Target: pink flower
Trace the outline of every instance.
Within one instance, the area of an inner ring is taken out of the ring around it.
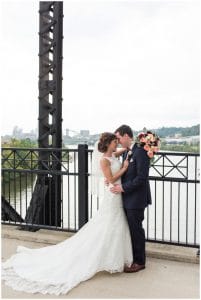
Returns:
[[[146,138],[145,137],[141,137],[140,140],[140,142],[146,143]]]
[[[150,159],[154,157],[155,153],[159,151],[160,147],[160,139],[156,134],[151,131],[148,131],[144,132],[140,132],[137,137],[138,146],[143,147],[144,150],[147,151],[147,154]]]
[[[145,144],[147,145],[144,145],[144,150],[149,151],[150,148],[149,145]]]
[[[138,138],[141,139],[143,137],[145,137],[145,133],[144,132],[140,132],[138,135]]]
[[[148,158],[152,158],[154,155],[153,151],[149,150],[147,153],[147,155],[150,157]]]

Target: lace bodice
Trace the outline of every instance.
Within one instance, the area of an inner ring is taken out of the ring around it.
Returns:
[[[111,165],[111,170],[113,175],[120,170],[121,166],[121,163],[115,156],[109,157],[104,156],[102,157],[110,161]],[[120,178],[114,183],[116,183],[120,184],[121,182],[121,178]]]
[[[104,182],[104,185],[103,190],[104,188],[103,200],[100,209],[104,209],[109,211],[109,212],[115,209],[122,209],[123,206],[121,194],[115,194],[110,191],[111,186],[112,186],[111,184],[107,186]],[[121,162],[114,156],[110,157],[106,157],[104,156],[102,157],[109,160],[111,164],[111,168],[112,174],[115,174],[121,167]],[[114,183],[117,184],[121,184],[121,178],[120,178]]]

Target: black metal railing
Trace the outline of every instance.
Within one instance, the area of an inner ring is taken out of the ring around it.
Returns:
[[[46,216],[48,215],[50,219],[55,219],[55,228],[66,229],[76,231],[78,227],[77,218],[78,196],[77,190],[78,188],[78,150],[61,149],[51,148],[42,149],[38,148],[2,148],[2,194],[7,201],[20,215],[24,220],[24,224],[27,224],[27,214],[34,192],[37,199],[40,196],[40,203],[36,204],[41,206],[43,212],[39,222],[31,222],[31,226],[38,226],[47,228],[51,228],[50,224],[52,220],[47,221]],[[56,203],[56,199],[55,186],[57,189],[57,179],[60,175],[61,179],[61,213],[60,226],[57,226],[57,219],[60,212],[58,212],[57,207],[52,207],[51,203]],[[35,191],[35,189],[37,178],[40,178],[40,182],[41,186],[46,186],[46,188],[41,188],[41,190]],[[48,160],[41,160],[40,151],[46,152],[47,154]],[[59,150],[61,153],[62,161],[58,160],[58,156],[56,154]],[[33,215],[34,220],[34,211],[29,213]],[[60,170],[57,169],[59,163],[60,165]],[[41,192],[47,195],[40,195],[40,194]],[[8,223],[19,223],[14,221]]]
[[[197,246],[199,243],[199,177],[199,154],[186,153],[160,152],[151,167],[150,172],[150,180],[153,204],[147,208],[147,216],[145,221],[146,227],[147,240],[161,242],[168,242],[172,244],[179,245]]]
[[[85,224],[94,214],[98,210],[101,200],[96,198],[91,192],[91,165],[93,150],[88,148],[87,145],[79,145],[77,149],[58,149],[2,148],[2,199],[16,211],[20,218],[13,216],[9,221],[8,212],[4,215],[2,222],[5,224],[12,224],[27,225],[32,227],[71,231],[75,232]],[[159,152],[156,157],[150,168],[150,181],[152,197],[152,205],[147,208],[144,224],[146,232],[146,237],[148,241],[157,242],[196,247],[199,247],[199,170],[199,154],[171,152]],[[59,213],[57,206],[52,207],[56,201],[57,194],[54,190],[54,183],[57,187],[57,177],[61,176],[61,204]],[[40,161],[39,151],[48,151],[48,161]],[[33,217],[38,214],[38,209],[43,210],[38,222],[30,221],[30,216]],[[40,193],[40,185],[36,192],[36,182],[38,177],[40,177],[40,184],[46,186]],[[30,207],[31,200],[34,197],[40,201],[31,201],[35,204]],[[58,150],[61,154],[62,159],[58,161]],[[56,166],[60,165],[60,171]],[[41,170],[41,163],[43,167]]]

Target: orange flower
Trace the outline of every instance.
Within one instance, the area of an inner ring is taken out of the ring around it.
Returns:
[[[149,151],[150,148],[149,145],[145,144],[147,145],[144,145],[144,150]]]

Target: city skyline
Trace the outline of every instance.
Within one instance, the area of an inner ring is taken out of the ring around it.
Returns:
[[[200,137],[200,125],[198,124],[191,127],[182,127],[178,128],[172,127],[165,127],[152,130],[152,131],[157,133],[161,140],[167,146],[166,150],[170,150],[171,145],[179,145],[182,147],[182,151],[199,151]],[[75,147],[79,144],[86,144],[91,147],[93,147],[96,141],[99,139],[101,132],[94,134],[91,133],[90,130],[84,129],[80,129],[79,132],[75,131],[71,131],[70,129],[64,129],[62,136],[62,145],[65,146]],[[37,146],[38,138],[38,134],[37,129],[33,130],[30,132],[23,132],[22,128],[15,126],[13,129],[13,135],[8,135],[2,136],[1,142],[3,147],[7,145],[11,146],[11,144],[16,142],[23,143],[31,143]],[[133,136],[135,140],[139,132],[133,129]],[[145,129],[143,127],[143,132]]]
[[[144,126],[148,128],[155,128],[171,126],[182,127],[191,126],[200,123],[200,83],[199,16],[199,1],[195,0],[110,1],[104,2],[94,0],[81,2],[73,1],[64,1],[63,86],[63,128],[69,128],[78,132],[80,128],[87,128],[93,133],[107,131],[113,131],[123,123],[129,125],[137,130],[141,130]],[[38,111],[38,2],[29,1],[19,2],[2,1],[1,5],[2,11],[2,57],[6,57],[1,64],[4,71],[2,97],[2,116],[1,135],[10,134],[15,124],[27,131],[37,127]],[[15,44],[15,53],[11,46]]]
[[[100,131],[95,133],[90,131],[90,129],[84,128],[85,129],[81,128],[77,131],[74,130],[69,128],[62,128],[62,135],[65,136],[86,135],[96,135],[101,133]],[[28,135],[30,134],[38,136],[38,128],[33,128],[29,131],[25,131],[25,129],[23,128],[21,128],[16,125],[13,128],[11,133],[9,134],[1,134],[1,136],[21,136],[19,135],[25,136],[27,133]],[[174,126],[161,126],[163,127],[153,128],[149,128],[144,127],[139,129],[133,128],[131,129],[134,131],[139,131],[139,132],[144,130],[144,128],[146,128],[146,130],[158,130],[162,128],[174,128]],[[184,127],[181,126],[177,127],[175,125],[175,128],[190,128],[194,126],[199,126],[199,122],[198,124],[192,124],[192,126],[188,126]]]

